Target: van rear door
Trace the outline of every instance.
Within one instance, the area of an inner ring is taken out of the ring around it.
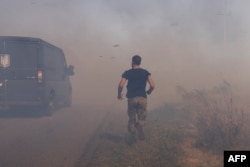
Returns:
[[[0,103],[3,102],[7,104],[11,104],[16,105],[29,103],[36,100],[37,94],[37,81],[38,47],[38,42],[36,41],[23,40],[13,38],[9,39],[0,39],[0,81]]]

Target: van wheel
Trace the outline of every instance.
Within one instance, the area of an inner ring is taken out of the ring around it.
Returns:
[[[50,111],[56,110],[55,109],[55,105],[53,100],[50,100],[48,104],[48,108],[46,108]]]
[[[44,105],[46,115],[51,116],[56,107],[55,106],[55,94],[56,93],[52,92],[51,93],[49,100],[45,105],[45,107]]]
[[[47,116],[52,116],[52,114],[55,109],[55,105],[53,101],[54,100],[50,100],[47,104],[45,104],[43,108],[44,108],[44,111]]]

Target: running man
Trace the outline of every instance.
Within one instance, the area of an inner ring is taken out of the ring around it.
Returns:
[[[124,72],[118,86],[118,94],[117,98],[121,100],[123,99],[122,95],[122,91],[125,84],[128,80],[127,87],[127,92],[126,96],[128,100],[128,115],[129,119],[128,124],[128,130],[130,133],[133,140],[136,140],[136,132],[137,130],[139,140],[144,140],[145,138],[144,131],[144,127],[147,114],[147,95],[150,95],[153,90],[154,90],[155,86],[155,84],[152,78],[150,73],[146,70],[141,68],[140,66],[141,62],[141,57],[138,55],[136,55],[132,57],[132,68]],[[150,86],[148,90],[146,90],[146,86],[148,82]]]

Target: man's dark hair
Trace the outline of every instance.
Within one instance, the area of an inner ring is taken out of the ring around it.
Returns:
[[[141,63],[141,57],[139,55],[135,55],[134,57],[133,55],[132,62],[136,65],[140,65]]]

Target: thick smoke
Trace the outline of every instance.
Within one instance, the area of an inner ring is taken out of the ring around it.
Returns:
[[[142,0],[135,1],[131,0],[41,0],[2,0],[0,4],[1,8],[0,13],[1,26],[0,35],[28,36],[41,38],[62,48],[65,52],[68,63],[75,66],[76,75],[72,79],[74,87],[74,102],[99,105],[116,105],[116,93],[117,85],[123,71],[130,67],[131,57],[135,54],[141,55],[143,59],[142,66],[150,71],[156,83],[157,88],[150,98],[151,108],[178,99],[175,91],[175,86],[180,85],[189,89],[210,88],[225,80],[231,83],[239,97],[246,99],[250,94],[248,87],[250,80],[246,74],[249,70],[250,64],[248,53],[249,37],[248,31],[250,24],[248,20],[250,13],[248,9],[249,1],[245,0],[240,1],[226,0]]]

